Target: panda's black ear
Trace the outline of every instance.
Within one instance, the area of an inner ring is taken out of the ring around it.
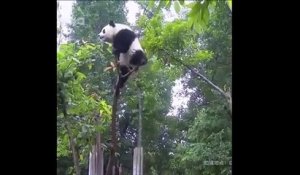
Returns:
[[[109,25],[112,25],[110,26],[115,27],[115,25],[114,21],[110,20]]]

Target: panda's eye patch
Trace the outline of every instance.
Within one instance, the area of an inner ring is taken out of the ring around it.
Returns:
[[[105,29],[103,29],[103,33],[105,33]]]

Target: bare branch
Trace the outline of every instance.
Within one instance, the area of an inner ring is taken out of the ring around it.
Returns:
[[[198,76],[204,81],[212,87],[222,95],[226,100],[228,102],[230,114],[232,114],[232,98],[230,92],[226,92],[221,89],[221,88],[216,85],[211,81],[203,75],[197,71],[193,68],[192,68],[188,65],[184,63],[180,60],[174,57],[173,56],[173,60],[177,61],[179,63],[184,66]]]

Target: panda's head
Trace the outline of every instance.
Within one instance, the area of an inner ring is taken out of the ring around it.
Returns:
[[[116,24],[112,21],[110,21],[109,24],[102,28],[101,32],[98,34],[101,41],[107,42],[111,43],[115,34],[116,26]]]
[[[98,34],[100,38],[101,41],[112,43],[113,41],[114,36],[120,31],[126,29],[131,30],[130,27],[124,24],[115,23],[115,22],[111,20],[106,26],[102,28],[101,32]]]

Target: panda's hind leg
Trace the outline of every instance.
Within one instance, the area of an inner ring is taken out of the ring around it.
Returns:
[[[147,59],[143,51],[139,50],[137,50],[132,56],[131,61],[130,59],[130,64],[137,66],[142,66],[146,64],[147,64]]]
[[[124,85],[128,79],[129,77],[128,73],[131,71],[129,67],[125,66],[120,66],[120,72],[117,84],[118,89],[119,88],[123,88],[124,86]]]

